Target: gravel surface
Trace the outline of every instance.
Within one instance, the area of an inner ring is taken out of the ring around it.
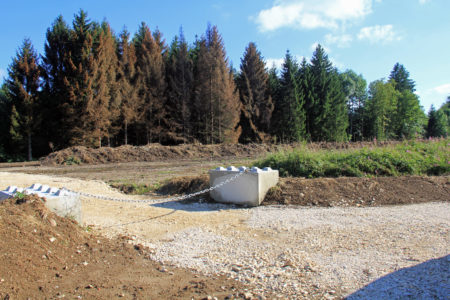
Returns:
[[[247,216],[245,223],[251,230],[240,230],[226,225],[216,230],[195,227],[167,235],[167,240],[148,245],[155,249],[152,257],[157,260],[170,262],[178,266],[189,267],[205,273],[222,273],[241,281],[255,285],[258,292],[271,291],[287,297],[319,297],[333,298],[352,294],[351,299],[398,297],[427,298],[431,296],[443,299],[449,294],[450,279],[448,254],[450,242],[450,207],[448,203],[429,203],[419,205],[367,208],[327,208],[267,207],[240,210],[240,214]],[[379,279],[387,275],[395,280]],[[427,261],[441,256],[439,260]]]
[[[249,284],[254,295],[273,293],[283,298],[295,299],[304,298],[339,298],[347,296],[353,299],[382,298],[428,298],[448,299],[450,282],[450,233],[450,202],[441,202],[410,205],[362,208],[314,208],[279,206],[270,206],[245,209],[225,205],[196,203],[189,204],[171,203],[133,204],[112,202],[87,198],[83,200],[84,223],[108,236],[123,234],[132,235],[134,243],[140,243],[150,247],[151,257],[166,264],[191,268],[205,274],[223,274]],[[35,182],[58,187],[62,185],[89,193],[99,193],[114,196],[121,196],[101,182],[36,175],[0,173],[0,188],[12,184],[25,187]],[[140,197],[120,195],[125,198],[136,199]]]

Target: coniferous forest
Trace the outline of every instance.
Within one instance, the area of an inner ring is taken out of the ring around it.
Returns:
[[[448,135],[450,127],[450,99],[437,111],[433,106],[426,117],[415,92],[415,84],[405,67],[399,63],[395,64],[387,79],[376,80],[368,85],[363,77],[350,70],[341,73],[332,64],[323,48],[319,44],[309,60],[298,61],[287,51],[281,69],[267,68],[262,54],[252,42],[243,50],[239,71],[232,68],[227,56],[224,43],[217,27],[208,25],[204,34],[192,42],[186,41],[182,29],[169,43],[158,29],[152,30],[143,22],[135,34],[123,30],[115,34],[106,21],[99,23],[89,19],[86,12],[80,11],[69,25],[60,15],[47,30],[44,53],[38,54],[29,39],[24,39],[8,69],[8,76],[0,90],[0,161],[12,159],[31,159],[69,146],[80,145],[95,147],[159,143],[169,145],[184,143],[285,143],[303,141],[349,141],[399,139]]]

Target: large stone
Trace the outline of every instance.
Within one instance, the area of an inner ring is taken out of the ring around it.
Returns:
[[[217,185],[224,181],[233,177],[238,173],[244,173],[231,182],[210,192],[211,197],[218,202],[252,206],[256,206],[260,205],[269,189],[277,184],[279,179],[279,174],[278,170],[273,170],[269,168],[260,169],[255,167],[248,169],[245,167],[236,168],[232,166],[227,168],[220,167],[209,171],[210,177],[210,186],[212,187]]]

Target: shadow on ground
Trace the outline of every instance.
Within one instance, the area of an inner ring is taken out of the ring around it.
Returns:
[[[181,210],[189,212],[210,212],[223,210],[238,209],[242,209],[247,207],[237,205],[208,202],[195,202],[173,201],[166,201],[168,202],[163,202],[151,204],[151,206],[156,207],[177,210]]]
[[[423,263],[396,271],[380,278],[376,280],[359,290],[345,298],[350,300],[361,299],[449,299],[450,291],[450,254],[441,258],[429,260]]]

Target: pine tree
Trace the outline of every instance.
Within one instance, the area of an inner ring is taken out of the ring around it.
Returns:
[[[415,90],[415,82],[411,79],[409,77],[409,73],[405,68],[404,66],[398,63],[396,63],[393,68],[393,69],[390,74],[389,80],[392,80],[396,82],[395,89],[398,91],[403,92],[407,90],[414,94]]]
[[[311,140],[311,132],[314,125],[313,121],[315,120],[312,117],[308,115],[307,111],[312,111],[313,108],[311,99],[313,99],[312,94],[311,96],[312,90],[312,83],[311,69],[305,58],[303,58],[298,71],[297,76],[298,86],[302,100],[301,101],[303,104],[303,108],[305,116],[305,139]]]
[[[234,84],[233,75],[230,69],[224,48],[222,39],[218,32],[216,26],[212,27],[208,26],[205,37],[200,41],[197,59],[195,85],[194,91],[195,95],[194,105],[196,112],[194,118],[198,132],[198,137],[201,142],[206,143],[236,142],[237,140],[235,129],[239,116],[239,101]]]
[[[166,70],[166,75],[168,87],[168,108],[170,109],[169,120],[170,126],[169,131],[175,133],[176,137],[181,136],[184,143],[192,140],[192,126],[190,121],[192,105],[192,93],[194,81],[193,68],[193,62],[190,54],[188,45],[185,39],[182,29],[180,29],[179,37],[177,36],[172,43],[169,51]]]
[[[269,87],[269,76],[265,68],[265,64],[261,56],[254,43],[249,43],[245,51],[244,56],[241,60],[240,72],[236,80],[239,91],[241,103],[241,118],[240,125],[242,128],[242,133],[239,140],[241,142],[263,142],[266,138],[260,134],[269,131],[271,117],[273,109],[273,105]]]
[[[346,130],[348,126],[348,117],[345,100],[345,96],[343,92],[341,81],[337,71],[332,65],[322,47],[318,45],[311,60],[311,81],[312,79],[311,91],[308,95],[306,100],[307,106],[307,115],[312,119],[310,128],[312,141],[343,141],[347,140]]]
[[[298,85],[297,79],[297,75],[299,68],[297,63],[294,58],[290,55],[289,51],[287,51],[281,72],[279,94],[275,103],[275,111],[274,111],[276,123],[274,125],[276,129],[275,132],[279,140],[283,142],[292,142],[299,141],[305,138],[305,116],[303,96]]]
[[[165,67],[160,46],[154,39],[147,25],[143,22],[133,40],[137,56],[137,68],[139,95],[143,100],[145,112],[144,118],[140,121],[145,125],[146,139],[148,144],[153,141],[161,142],[162,136],[166,134],[163,122],[166,116],[165,105],[166,100],[165,95],[166,88],[165,75]]]
[[[28,160],[32,160],[32,138],[39,124],[40,119],[39,110],[39,91],[41,83],[41,72],[39,67],[38,56],[29,39],[25,39],[22,45],[8,69],[8,77],[6,81],[7,90],[12,106],[10,134],[19,147],[26,145]]]
[[[119,61],[118,76],[120,104],[121,119],[123,123],[124,137],[124,142],[126,146],[128,143],[128,129],[130,125],[134,125],[139,120],[143,113],[141,100],[138,96],[138,92],[136,88],[136,57],[134,45],[129,42],[130,34],[124,29],[120,35],[120,41],[118,47],[118,55]]]
[[[65,121],[68,117],[66,113],[69,98],[64,79],[68,76],[67,71],[69,68],[70,42],[70,29],[67,24],[60,15],[54,22],[51,27],[47,29],[44,53],[42,60],[42,64],[44,84],[42,96],[42,107],[43,119],[40,130],[48,140],[50,150],[63,148],[69,145],[69,139],[68,135],[69,129],[69,124]]]
[[[447,121],[448,123],[447,116],[440,110],[436,110],[433,105],[432,105],[428,114],[428,120],[427,129],[426,131],[427,137],[445,137],[448,135],[447,128]]]
[[[9,133],[11,126],[11,112],[12,108],[11,105],[11,101],[8,96],[7,86],[5,82],[0,88],[0,120],[2,120],[0,123],[0,162],[6,161],[8,157],[7,153],[12,152],[10,148],[10,138]]]
[[[63,106],[65,127],[69,138],[68,145],[84,145],[91,146],[98,145],[98,137],[93,136],[93,130],[86,115],[86,109],[89,103],[93,101],[94,93],[94,79],[93,75],[94,63],[94,38],[93,36],[94,26],[87,17],[86,11],[81,10],[75,17],[73,23],[73,28],[70,32],[69,55],[67,59],[67,65],[63,80],[64,80],[64,88],[67,93],[67,99]]]

